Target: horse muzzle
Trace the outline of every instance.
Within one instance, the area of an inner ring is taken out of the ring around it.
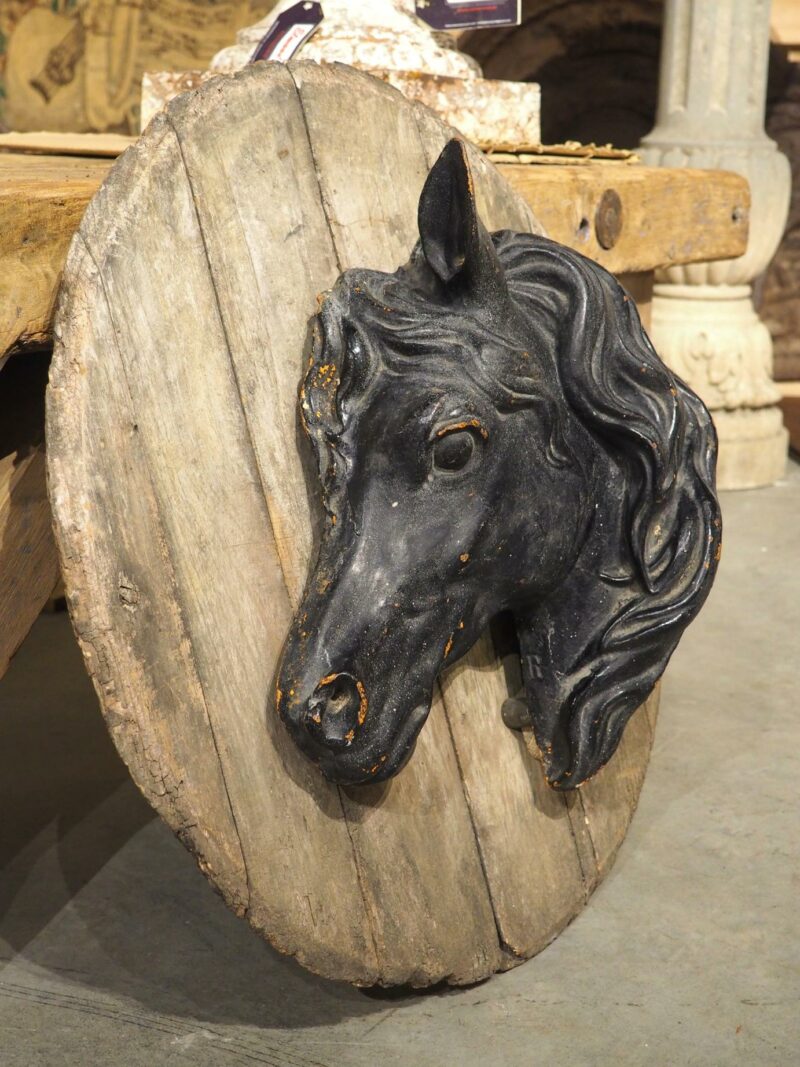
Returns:
[[[453,597],[431,594],[421,581],[410,582],[403,566],[390,566],[372,541],[362,540],[351,545],[330,538],[324,545],[287,639],[276,685],[276,708],[297,746],[315,763],[329,780],[344,785],[384,780],[399,771],[412,753],[416,738],[429,712],[435,680],[447,655],[459,655],[470,638],[462,620],[467,617],[464,604]]]
[[[294,741],[305,755],[315,762],[328,780],[337,784],[350,785],[381,781],[397,773],[411,756],[417,736],[429,713],[430,702],[417,693],[409,710],[389,715],[376,697],[376,707],[371,708],[369,687],[353,673],[346,671],[332,672],[304,685],[295,681],[297,674],[291,661],[283,664],[276,694],[277,708]]]

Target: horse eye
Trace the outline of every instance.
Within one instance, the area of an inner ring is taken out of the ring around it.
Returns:
[[[444,434],[435,441],[433,451],[433,462],[436,469],[451,472],[462,470],[468,463],[472,456],[475,446],[475,438],[472,432],[468,430],[455,430]]]

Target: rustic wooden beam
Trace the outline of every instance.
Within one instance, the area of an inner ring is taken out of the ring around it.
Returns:
[[[70,156],[116,158],[138,138],[112,133],[85,133],[81,134],[53,131],[13,131],[0,134],[0,150],[22,153],[30,153],[51,156]]]
[[[49,341],[54,303],[68,246],[89,201],[109,171],[109,160],[68,157],[54,157],[8,153],[0,155],[0,358],[18,347],[45,344]]]
[[[744,253],[747,243],[750,199],[748,181],[728,171],[648,167],[632,164],[595,163],[553,166],[506,163],[498,165],[505,178],[524,197],[550,237],[587,255],[614,273],[647,271],[671,265],[734,258]]]
[[[651,271],[658,266],[736,257],[746,249],[749,196],[747,181],[728,172],[645,167],[620,163],[589,163],[562,165],[498,163],[501,173],[528,202],[550,236],[590,256],[615,273]],[[7,153],[0,153],[0,356],[21,346],[48,342],[54,301],[67,248],[87,204],[110,169],[109,159]],[[83,150],[95,151],[87,142]]]

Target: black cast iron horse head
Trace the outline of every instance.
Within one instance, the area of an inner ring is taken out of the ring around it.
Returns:
[[[704,404],[660,361],[642,328],[634,303],[609,273],[574,251],[541,237],[505,231],[489,234],[479,220],[464,145],[451,140],[428,175],[419,204],[419,241],[408,264],[393,274],[357,269],[342,273],[313,326],[314,348],[301,392],[302,417],[318,462],[327,517],[318,558],[285,648],[276,693],[278,710],[296,742],[334,783],[384,780],[402,768],[428,715],[437,674],[469,649],[494,614],[512,611],[519,639],[526,702],[551,785],[571,789],[595,773],[613,755],[628,718],[650,693],[684,630],[709,592],[720,550],[720,515],[714,491],[715,435]]]

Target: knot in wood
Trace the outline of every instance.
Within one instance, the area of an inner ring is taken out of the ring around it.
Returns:
[[[595,229],[598,242],[603,249],[610,250],[616,244],[622,231],[623,219],[623,208],[620,196],[614,189],[607,189],[603,194],[598,205],[595,216]]]

